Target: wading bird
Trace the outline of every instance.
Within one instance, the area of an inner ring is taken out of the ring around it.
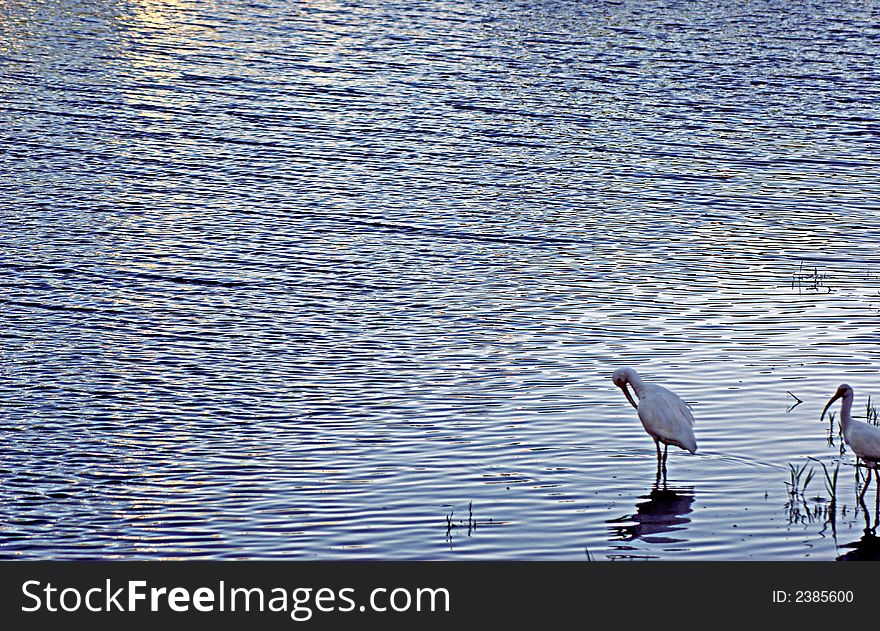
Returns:
[[[644,383],[633,368],[619,368],[613,373],[612,378],[615,385],[621,388],[629,401],[636,410],[645,430],[654,440],[657,451],[658,475],[661,470],[665,473],[668,445],[672,444],[693,453],[698,449],[693,430],[694,418],[690,409],[684,401],[671,391],[658,385]],[[637,404],[626,386],[631,385],[638,399]],[[663,453],[661,459],[660,442],[664,445]]]
[[[877,468],[880,463],[880,427],[870,425],[864,422],[854,421],[851,417],[851,412],[854,395],[853,388],[846,384],[841,384],[832,398],[828,402],[823,410],[820,420],[824,419],[825,414],[830,406],[838,399],[842,399],[839,423],[844,442],[851,447],[856,456],[862,460],[868,468],[873,470],[877,483],[877,492],[880,493],[880,473]],[[865,485],[858,497],[862,500],[871,480],[871,472],[869,471]]]

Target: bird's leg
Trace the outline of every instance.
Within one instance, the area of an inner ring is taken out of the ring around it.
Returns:
[[[860,503],[864,504],[864,497],[868,487],[871,481],[871,474],[870,469],[868,474],[867,474],[865,483],[859,495],[859,499]]]
[[[662,468],[664,476],[665,477],[667,470],[666,465],[668,453],[668,443],[664,443],[664,447],[662,463]]]
[[[875,482],[875,515],[874,527],[875,531],[880,521],[880,470],[874,468]]]
[[[657,452],[657,479],[659,483],[662,467],[661,466],[661,453],[659,445],[659,440],[655,437],[655,445]]]

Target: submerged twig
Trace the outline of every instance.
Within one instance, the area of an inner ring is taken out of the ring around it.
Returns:
[[[803,402],[802,400],[791,392],[790,391],[786,391],[787,394],[792,397],[795,401],[792,405],[788,408],[787,413],[792,411],[792,410]]]

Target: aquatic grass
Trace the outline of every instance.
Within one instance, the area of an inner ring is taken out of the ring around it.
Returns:
[[[830,497],[830,505],[832,508],[836,505],[838,476],[840,465],[840,460],[836,461],[833,473],[830,473],[824,462],[812,457],[810,459],[820,464],[823,470],[825,480],[825,487]]]
[[[794,497],[799,495],[803,496],[806,490],[814,476],[814,471],[812,466],[808,471],[809,461],[799,468],[789,462],[789,469],[790,480],[784,484],[789,488],[789,494]]]
[[[453,530],[460,527],[462,528],[467,527],[467,534],[469,537],[476,532],[479,525],[500,525],[505,522],[494,522],[491,518],[481,524],[474,518],[473,511],[473,502],[471,501],[468,506],[468,515],[467,520],[462,519],[457,522],[454,519],[454,508],[446,517],[446,534],[447,540],[451,540]]]
[[[792,276],[791,289],[797,289],[799,293],[803,291],[813,291],[817,292],[823,290],[827,293],[831,293],[831,287],[826,283],[827,273],[820,273],[817,266],[813,266],[812,271],[808,269],[804,271],[804,262],[800,261],[798,269]]]
[[[876,426],[880,426],[880,410],[878,410],[877,406],[873,405],[872,401],[870,394],[866,403],[866,423]]]
[[[839,449],[839,453],[842,457],[846,452],[846,445],[842,438],[842,431],[839,427],[836,433],[835,428],[836,412],[829,412],[829,419],[828,446],[835,447],[835,435],[841,438]]]
[[[789,462],[789,481],[785,483],[789,490],[790,497],[785,506],[789,523],[805,524],[823,521],[826,526],[830,525],[832,532],[836,532],[836,524],[839,471],[841,463],[841,459],[836,459],[832,470],[823,462],[813,457],[808,457],[807,462],[799,467]],[[814,477],[814,467],[810,466],[809,460],[819,463],[823,470],[825,490],[829,496],[829,500],[819,494],[808,499],[806,495],[807,489]],[[846,508],[844,504],[843,509],[845,515]]]

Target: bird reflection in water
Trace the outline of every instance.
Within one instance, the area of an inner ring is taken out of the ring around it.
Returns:
[[[877,529],[880,522],[880,487],[878,491],[874,504],[873,521],[863,498],[864,493],[859,498],[859,504],[865,518],[865,527],[862,537],[856,541],[840,546],[850,550],[837,557],[837,561],[880,561],[880,539],[877,535]]]
[[[639,539],[647,543],[656,544],[672,544],[684,542],[684,539],[668,534],[683,530],[691,520],[687,515],[693,512],[694,492],[692,487],[675,489],[664,486],[655,485],[647,496],[642,497],[643,501],[636,503],[636,513],[607,521],[610,526],[612,540],[629,542]]]

